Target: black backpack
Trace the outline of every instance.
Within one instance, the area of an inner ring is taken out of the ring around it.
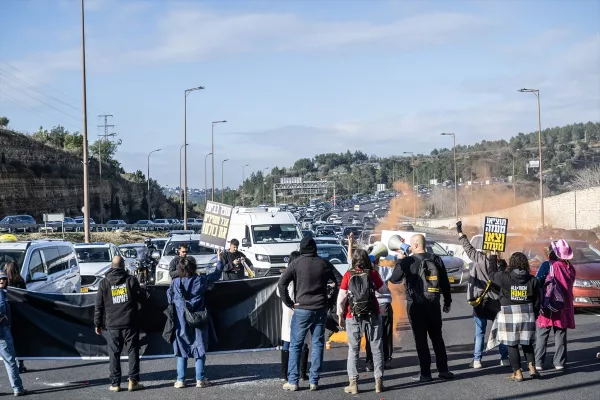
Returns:
[[[370,274],[372,270],[367,270],[361,271],[351,270],[350,274],[348,290],[348,299],[350,311],[355,318],[367,318],[376,313],[377,311],[374,306],[374,286]]]
[[[423,259],[419,268],[418,276],[416,279],[415,286],[413,289],[413,301],[423,304],[432,303],[440,299],[439,269],[435,261],[436,260]]]

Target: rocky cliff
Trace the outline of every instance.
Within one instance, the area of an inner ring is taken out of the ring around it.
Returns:
[[[63,213],[70,217],[82,215],[81,209],[83,205],[83,167],[81,159],[73,154],[47,146],[27,136],[9,131],[0,129],[0,218],[6,215],[25,214],[31,215],[40,223],[44,213]],[[89,168],[90,186],[90,208],[91,216],[97,223],[111,219],[123,219],[130,223],[147,218],[147,184],[128,181],[112,166],[103,163],[102,170],[102,180],[100,181],[99,166],[97,160],[90,160]],[[154,213],[157,218],[176,216],[177,206],[169,201],[159,190],[152,189],[151,196]]]

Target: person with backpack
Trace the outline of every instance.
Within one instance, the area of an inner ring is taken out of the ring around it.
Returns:
[[[500,298],[499,288],[495,285],[491,284],[488,272],[491,257],[477,250],[472,246],[467,237],[462,230],[462,221],[458,221],[456,224],[459,240],[466,254],[473,264],[469,271],[469,276],[467,290],[468,301],[473,307],[473,314],[475,326],[474,349],[474,355],[472,365],[473,369],[479,369],[483,367],[482,361],[485,344],[485,337],[488,320],[493,321],[500,309],[499,296]],[[506,346],[501,344],[499,348],[501,366],[510,366],[508,358],[508,350]]]
[[[431,340],[436,358],[436,363],[439,379],[454,379],[454,374],[449,371],[447,355],[444,341],[442,335],[442,307],[440,301],[443,296],[443,313],[449,313],[451,309],[451,290],[447,272],[442,260],[437,255],[426,253],[426,238],[420,234],[414,234],[410,240],[411,255],[407,256],[404,252],[397,251],[399,259],[390,279],[392,283],[399,284],[405,282],[407,305],[407,313],[412,329],[420,365],[420,375],[413,379],[422,382],[428,382],[432,380],[431,371],[431,357],[427,339],[428,335]]]
[[[567,360],[567,329],[575,329],[573,287],[576,276],[576,271],[570,261],[573,257],[573,251],[567,242],[562,239],[551,243],[549,254],[549,260],[544,263],[546,268],[540,267],[537,276],[542,287],[542,300],[541,311],[537,321],[535,348],[535,366],[538,371],[543,371],[549,333],[554,332],[555,351],[553,364],[556,370],[563,370]]]
[[[358,394],[358,368],[361,338],[366,334],[373,353],[375,385],[375,392],[380,393],[384,391],[383,380],[383,374],[384,370],[382,342],[382,320],[379,311],[379,305],[375,295],[375,291],[384,291],[388,288],[384,284],[378,272],[374,270],[367,252],[362,249],[358,249],[353,252],[350,269],[344,275],[340,287],[337,302],[339,325],[346,328],[349,348],[348,354],[347,367],[349,379],[349,385],[344,389],[344,393]]]
[[[529,374],[531,378],[539,378],[540,374],[535,367],[534,347],[535,333],[535,323],[540,307],[540,289],[539,280],[530,274],[529,262],[526,255],[520,252],[516,252],[511,255],[506,271],[498,271],[498,264],[494,262],[489,264],[490,268],[488,272],[493,283],[500,287],[500,300],[501,308],[494,321],[487,345],[488,351],[501,343],[508,347],[509,360],[514,373],[508,378],[519,383],[524,380],[521,365],[521,358],[519,350],[520,345],[528,363]]]

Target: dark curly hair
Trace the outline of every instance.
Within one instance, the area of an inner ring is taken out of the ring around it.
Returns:
[[[521,252],[516,252],[511,255],[508,266],[505,271],[508,275],[514,270],[525,270],[530,275],[530,268],[528,260],[526,255]]]

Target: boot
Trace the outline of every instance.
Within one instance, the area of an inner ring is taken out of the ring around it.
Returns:
[[[352,379],[349,379],[349,384],[348,386],[344,388],[344,392],[347,393],[355,395],[358,394],[358,390],[357,379],[353,378],[355,379],[350,378]]]
[[[540,376],[540,374],[533,363],[529,362],[531,363],[528,363],[529,370],[529,374],[530,378],[535,379],[539,378]]]
[[[280,377],[282,381],[287,381],[288,377],[288,371],[289,351],[287,350],[281,350],[281,377]]]
[[[381,393],[384,391],[384,387],[382,378],[379,378],[375,380],[375,392],[377,393]]]
[[[507,378],[509,379],[517,382],[521,382],[524,380],[522,372],[522,371],[520,368],[515,371],[514,371],[512,375]]]
[[[130,392],[144,389],[144,385],[143,385],[137,381],[133,380],[134,379],[129,379],[128,382],[128,391],[130,391]]]
[[[308,346],[305,344],[302,350],[301,358],[300,363],[300,379],[301,381],[305,381],[309,380],[307,373],[308,362],[309,350]]]

